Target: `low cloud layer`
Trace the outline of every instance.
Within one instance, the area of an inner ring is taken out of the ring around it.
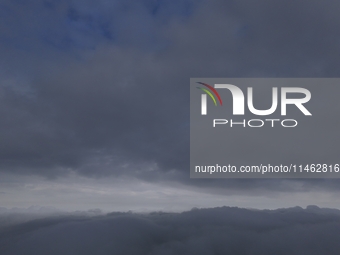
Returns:
[[[259,211],[246,209],[227,207],[208,209],[196,209],[178,214],[174,213],[153,213],[144,215],[129,213],[112,213],[105,216],[62,216],[37,220],[0,229],[0,253],[4,255],[25,254],[67,254],[78,255],[96,254],[100,255],[109,254],[149,255],[194,254],[201,255],[233,254],[256,255],[289,254],[295,255],[306,254],[314,255],[325,254],[337,254],[340,248],[338,237],[340,233],[340,211],[329,209],[321,209],[315,206],[310,206],[305,209],[298,207],[271,211],[267,210]]]

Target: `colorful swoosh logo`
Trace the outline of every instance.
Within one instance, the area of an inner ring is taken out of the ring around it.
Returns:
[[[216,106],[217,106],[217,102],[215,96],[216,96],[221,106],[222,106],[222,102],[221,98],[219,94],[212,86],[205,83],[199,82],[197,82],[197,83],[202,85],[209,89],[207,89],[199,87],[196,87],[199,89],[203,91],[210,96],[210,97],[213,101],[215,105]]]

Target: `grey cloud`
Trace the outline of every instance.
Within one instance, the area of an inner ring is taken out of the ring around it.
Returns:
[[[337,57],[339,36],[336,32],[340,22],[336,11],[338,4],[333,1],[300,1],[273,1],[269,3],[265,1],[221,1],[203,2],[185,22],[174,20],[156,31],[167,40],[166,48],[152,53],[136,47],[109,46],[101,41],[95,51],[79,51],[80,59],[76,60],[71,57],[57,57],[46,61],[39,58],[34,62],[25,57],[23,66],[33,69],[29,83],[31,94],[15,91],[10,87],[1,88],[1,119],[0,128],[2,136],[0,147],[1,171],[7,171],[48,176],[58,176],[73,170],[82,174],[100,176],[124,174],[150,180],[159,179],[170,179],[198,186],[223,187],[240,190],[245,188],[263,190],[268,189],[285,190],[290,189],[308,189],[318,187],[339,189],[336,181],[314,180],[309,181],[253,180],[189,180],[189,102],[188,87],[190,77],[248,77],[252,76],[323,77],[337,76],[339,66]]]
[[[298,207],[271,211],[267,210],[262,211],[228,207],[208,209],[196,209],[178,214],[161,212],[144,215],[128,213],[112,213],[105,216],[90,217],[86,216],[67,216],[42,219],[20,224],[2,229],[0,234],[1,254],[7,255],[12,254],[94,254],[150,254],[154,255],[173,254],[261,254],[336,254],[340,247],[337,238],[339,234],[340,214],[338,210],[326,209],[321,209],[315,206],[310,206],[305,209]]]

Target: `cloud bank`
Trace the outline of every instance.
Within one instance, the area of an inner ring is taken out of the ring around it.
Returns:
[[[181,213],[167,213],[157,212],[143,215],[130,213],[111,213],[104,216],[62,216],[37,220],[0,229],[0,251],[2,255],[23,254],[71,254],[75,255],[80,254],[132,254],[162,255],[179,254],[242,254],[246,255],[287,254],[336,254],[340,248],[338,240],[340,223],[340,211],[329,209],[321,209],[315,206],[310,206],[305,209],[298,207],[271,211],[266,209],[261,211],[229,207],[224,207],[209,209],[194,209],[190,211]]]

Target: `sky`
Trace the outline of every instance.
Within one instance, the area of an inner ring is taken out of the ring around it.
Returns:
[[[339,252],[340,200],[340,183],[338,179],[191,179],[189,167],[190,117],[189,78],[250,78],[339,78],[340,3],[332,0],[270,0],[95,0],[0,0],[0,255],[35,254],[83,254],[137,254],[154,255],[193,254],[197,255],[242,254],[246,255],[287,254],[335,255]],[[237,141],[232,136],[224,138],[232,146],[227,156],[234,160],[259,158],[264,150],[268,160],[283,159],[286,163],[298,158],[309,162],[317,159],[332,160],[338,157],[340,123],[337,119],[340,85],[327,94],[320,85],[312,89],[322,96],[309,104],[316,122],[304,129],[297,128],[273,139],[275,132],[261,132]],[[263,103],[266,92],[262,90],[256,99]],[[261,138],[262,150],[245,144],[258,143]],[[277,153],[277,143],[283,153]]]
[[[224,206],[235,206],[244,208],[271,209],[313,205],[340,209],[339,180],[332,179],[189,179],[189,82],[191,77],[292,77],[339,77],[339,3],[335,1],[300,0],[296,1],[249,1],[160,0],[124,1],[91,0],[81,1],[2,0],[0,4],[0,142],[0,206],[9,210],[34,206],[51,207],[67,212],[80,210],[85,211],[97,208],[105,212],[118,211],[149,212],[154,211],[181,212],[195,208],[206,208]],[[338,138],[325,135],[319,125],[306,132],[317,134],[318,146],[327,148],[327,155],[336,155]],[[335,119],[332,125],[336,131],[339,124]],[[255,153],[246,149],[243,153]]]

